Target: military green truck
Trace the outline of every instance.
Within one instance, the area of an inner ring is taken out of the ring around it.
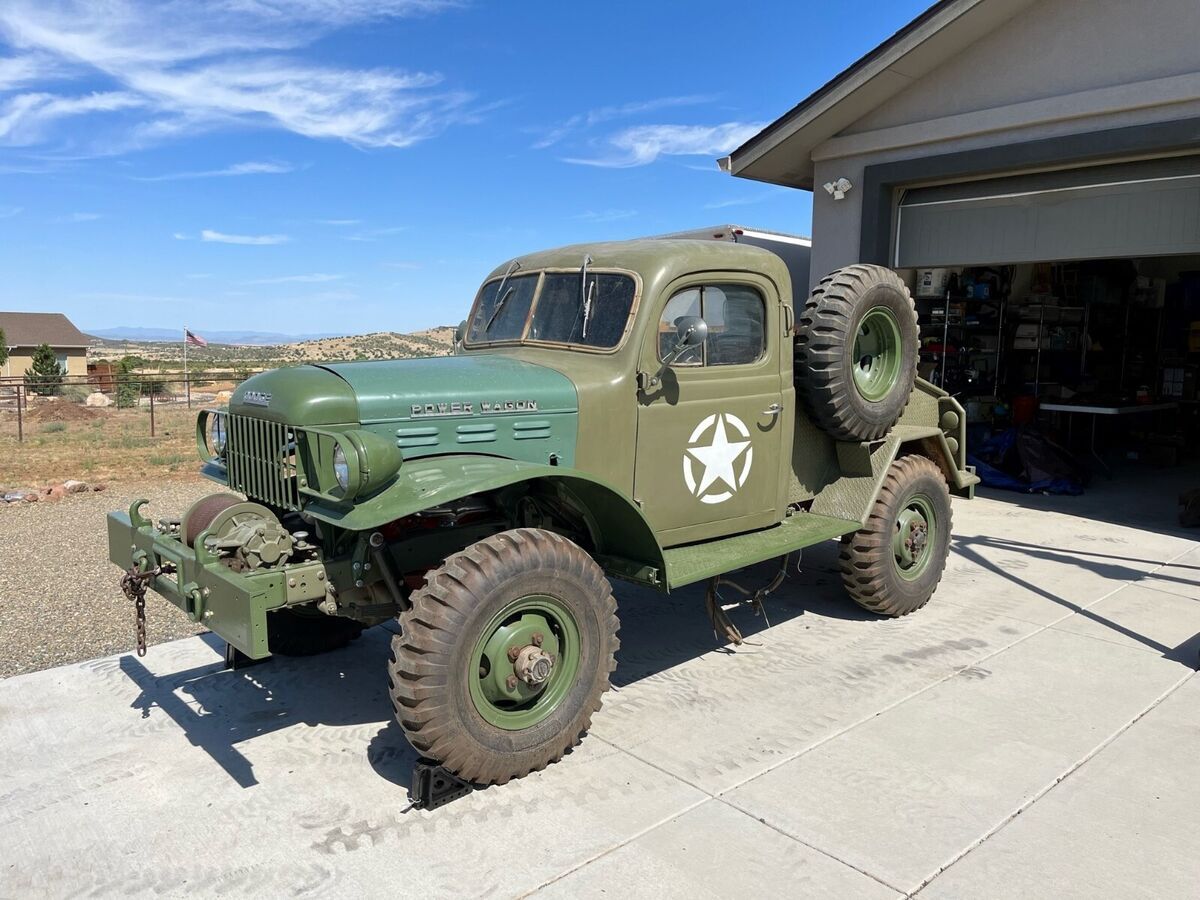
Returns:
[[[683,240],[643,240],[568,247],[525,255],[496,268],[481,286],[452,357],[310,365],[255,374],[235,390],[227,409],[204,410],[196,423],[203,474],[228,489],[196,502],[178,519],[150,520],[141,501],[108,517],[110,555],[135,600],[150,587],[250,658],[319,652],[344,645],[367,626],[398,619],[387,673],[397,718],[413,747],[465,781],[501,783],[554,763],[584,736],[615,668],[618,622],[612,577],[666,592],[707,581],[706,607],[723,638],[740,638],[715,589],[722,576],[760,562],[778,561],[771,584],[747,593],[755,602],[782,580],[789,553],[840,537],[840,566],[849,596],[873,613],[898,617],[925,605],[941,577],[950,543],[951,495],[970,497],[977,479],[965,462],[965,412],[951,396],[916,377],[919,332],[913,303],[902,279],[884,267],[853,265],[825,277],[797,310],[787,268],[771,251],[741,244]]]

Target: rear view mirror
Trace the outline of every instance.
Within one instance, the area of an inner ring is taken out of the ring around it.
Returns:
[[[454,337],[454,341],[456,345],[462,345],[465,339],[467,328],[467,320],[463,319],[458,325],[455,330]]]

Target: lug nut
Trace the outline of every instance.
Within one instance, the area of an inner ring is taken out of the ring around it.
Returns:
[[[507,650],[507,655],[510,662],[515,662],[521,654],[521,648],[516,646],[512,646]]]
[[[544,638],[543,633],[537,632],[533,634],[531,639],[534,646],[542,646]]]
[[[506,686],[509,691],[515,690],[517,686],[517,679],[515,675],[510,675],[506,680]]]

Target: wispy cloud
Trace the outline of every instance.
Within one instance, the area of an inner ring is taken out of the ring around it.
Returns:
[[[206,242],[213,242],[230,244],[262,246],[283,244],[290,241],[290,236],[281,234],[249,235],[228,234],[208,229],[203,229],[200,234],[200,240]]]
[[[320,219],[315,220],[316,224],[338,227],[347,227],[361,224],[361,219]]]
[[[361,242],[370,242],[379,240],[381,238],[396,234],[407,230],[408,226],[391,226],[371,229],[343,236],[345,240]]]
[[[423,268],[420,263],[411,261],[387,261],[380,264],[386,268],[400,270],[415,270]]]
[[[703,104],[716,99],[711,95],[684,95],[680,96],[670,96],[601,107],[575,115],[560,123],[542,131],[542,136],[531,146],[535,149],[543,149],[558,143],[573,132],[607,122],[657,111],[662,109]]]
[[[11,205],[0,205],[0,219],[9,218],[19,215],[23,211],[23,207]]]
[[[184,275],[184,278],[191,280],[211,279],[214,276],[210,273],[189,273]]]
[[[794,197],[794,192],[786,189],[778,189],[706,203],[704,209],[715,210],[733,207],[758,204],[785,195]]]
[[[93,293],[84,293],[75,295],[76,299],[98,301],[106,301],[136,304],[166,302],[167,303],[183,303],[192,302],[185,298],[167,295],[126,293],[118,292],[95,292]]]
[[[586,221],[595,222],[611,222],[634,217],[638,215],[638,211],[633,209],[606,209],[604,210],[589,210],[575,216],[573,218]]]
[[[102,214],[93,212],[73,212],[66,215],[57,217],[51,220],[54,224],[62,224],[79,223],[93,221],[103,218]]]
[[[0,6],[0,39],[12,53],[0,59],[0,144],[25,147],[61,141],[57,149],[74,156],[117,153],[204,131],[233,127],[275,127],[309,137],[340,140],[364,147],[404,147],[432,136],[454,122],[473,120],[480,112],[469,108],[474,98],[464,91],[446,87],[439,73],[312,63],[291,54],[340,29],[405,16],[435,13],[455,3],[450,0],[215,0],[105,0],[5,0]],[[87,130],[73,129],[71,140],[58,125],[86,116],[93,122]]]
[[[313,273],[306,274],[259,278],[244,282],[249,285],[267,285],[297,283],[322,283],[336,281],[341,279],[345,276],[338,274]]]
[[[191,238],[188,234],[181,232],[174,232],[172,235],[173,239],[183,241],[190,240]]]
[[[243,176],[270,174],[285,174],[295,171],[297,167],[285,162],[243,162],[230,165],[220,169],[168,173],[152,176],[131,176],[134,180],[148,182]]]
[[[607,140],[610,149],[603,155],[595,157],[573,157],[564,160],[576,164],[610,168],[623,168],[646,165],[654,162],[661,156],[714,156],[724,154],[743,143],[761,130],[765,123],[728,122],[717,125],[640,125],[624,129]]]

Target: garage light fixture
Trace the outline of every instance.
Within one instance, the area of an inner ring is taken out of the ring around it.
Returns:
[[[844,199],[845,195],[853,186],[849,179],[840,176],[836,181],[827,182],[823,186],[826,191],[836,200]]]

